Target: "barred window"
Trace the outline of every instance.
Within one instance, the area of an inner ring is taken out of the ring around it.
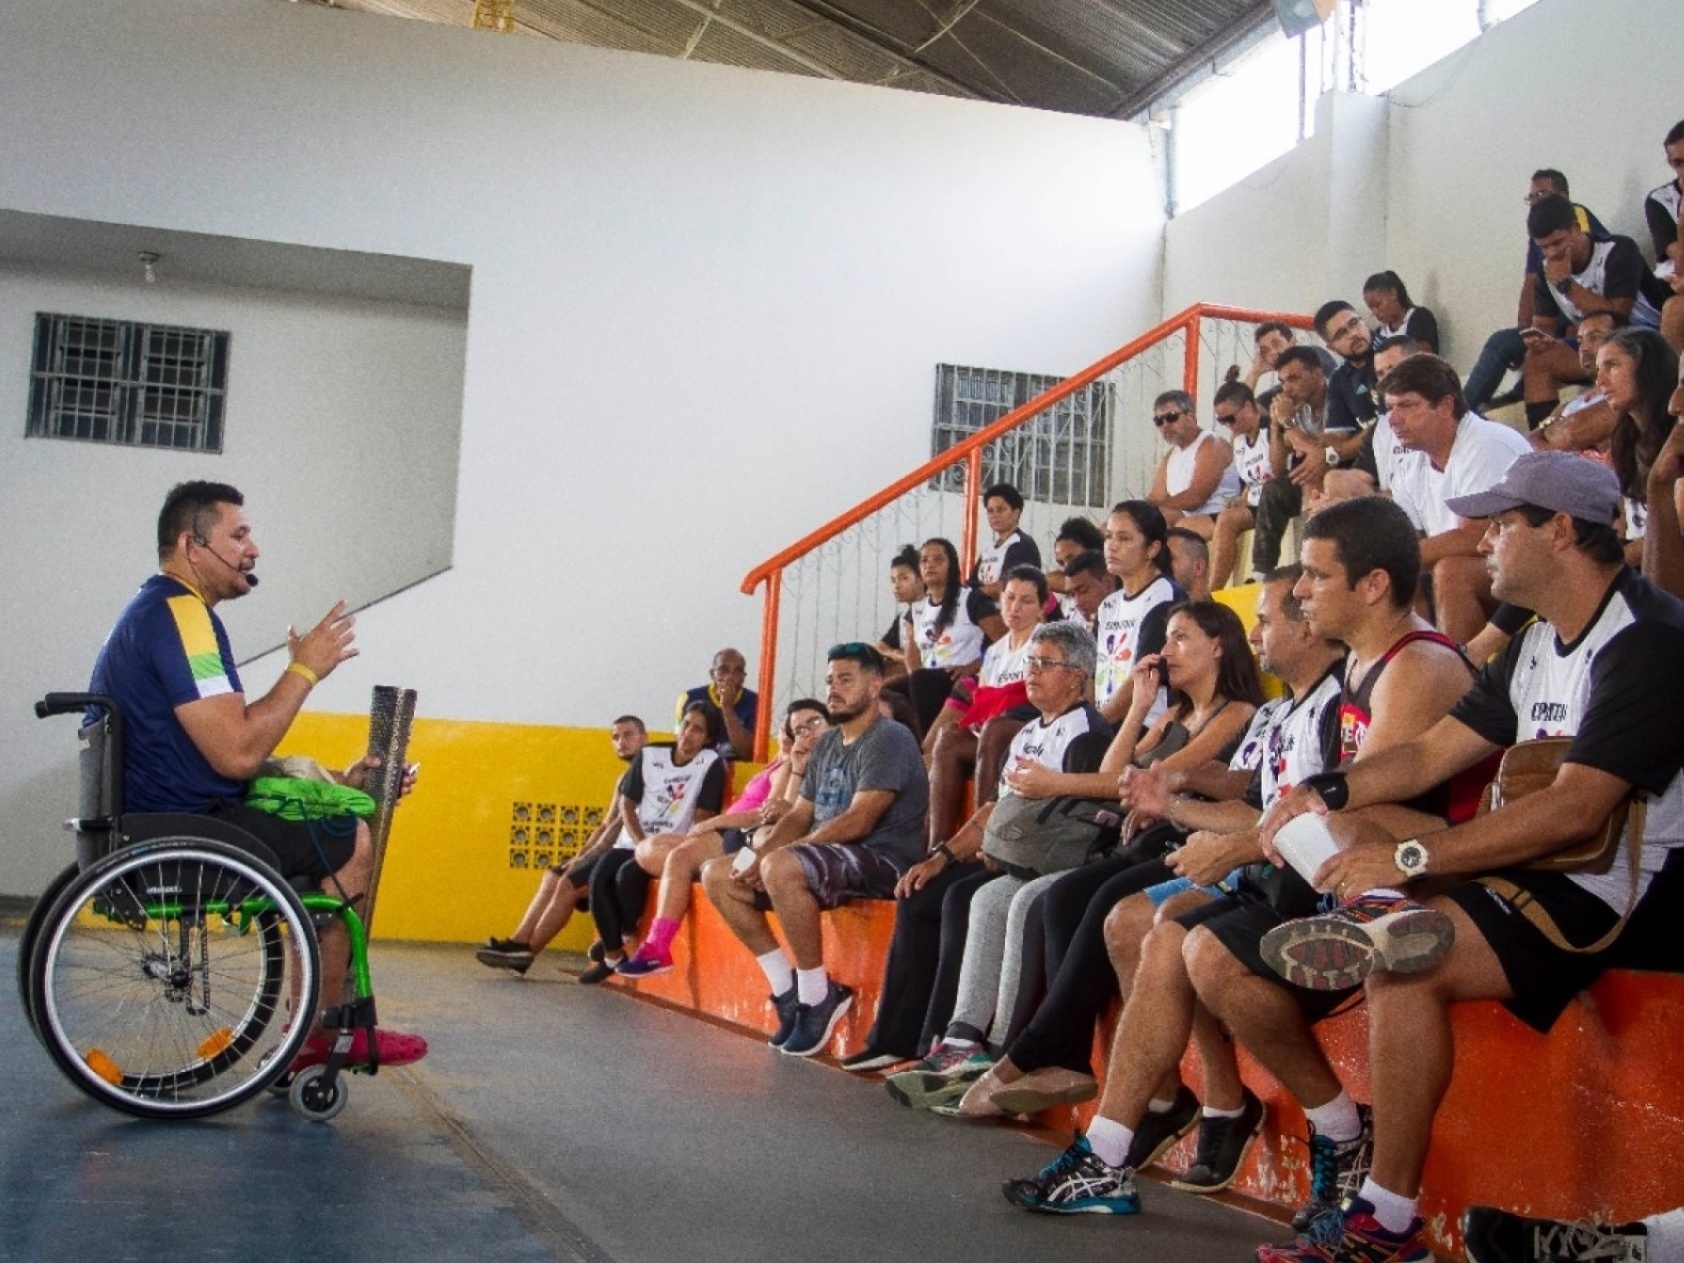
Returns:
[[[1109,383],[1101,380],[1070,394],[983,450],[983,485],[1006,482],[1016,486],[1027,499],[1072,506],[1102,507],[1108,503],[1114,390]],[[1063,381],[1055,376],[938,364],[931,456],[938,455]],[[964,491],[964,467],[956,466],[941,474],[933,485],[942,490]]]
[[[229,338],[228,332],[38,312],[26,434],[31,437],[57,438],[135,446],[221,452]]]

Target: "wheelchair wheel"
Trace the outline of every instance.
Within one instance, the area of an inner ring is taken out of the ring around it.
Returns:
[[[224,843],[177,836],[123,848],[87,869],[61,893],[43,922],[29,969],[39,1034],[58,1067],[82,1090],[111,1107],[145,1117],[186,1118],[215,1113],[251,1098],[288,1069],[307,1035],[320,986],[315,927],[295,892],[267,865]]]
[[[17,979],[19,994],[30,1029],[39,1039],[39,1028],[36,1010],[36,1000],[31,983],[30,967],[32,954],[40,935],[40,929],[57,899],[77,877],[80,870],[74,862],[55,877],[33,906],[20,938],[17,951]]]

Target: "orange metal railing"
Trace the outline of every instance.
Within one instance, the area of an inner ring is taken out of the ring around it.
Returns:
[[[789,566],[954,465],[964,463],[965,481],[961,557],[975,556],[984,448],[1047,410],[1054,404],[1178,334],[1184,334],[1183,389],[1196,396],[1199,376],[1200,330],[1204,320],[1249,323],[1279,321],[1301,330],[1313,327],[1309,318],[1300,315],[1195,303],[982,430],[946,450],[755,567],[743,579],[740,591],[751,596],[759,585],[765,584],[757,691],[762,699],[755,730],[755,760],[766,759],[773,714],[783,573]]]

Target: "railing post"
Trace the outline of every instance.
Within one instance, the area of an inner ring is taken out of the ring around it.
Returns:
[[[758,688],[759,699],[754,732],[753,757],[755,762],[766,763],[769,752],[769,736],[775,702],[774,695],[781,592],[782,567],[767,574],[763,610]]]
[[[981,447],[973,447],[966,456],[965,496],[962,538],[960,546],[961,566],[968,564],[970,559],[978,556],[978,515],[981,491],[982,464]]]
[[[1184,356],[1184,373],[1183,390],[1196,400],[1198,396],[1197,392],[1202,315],[1195,310],[1186,327],[1186,340]]]

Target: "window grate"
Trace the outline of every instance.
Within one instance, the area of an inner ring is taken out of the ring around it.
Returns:
[[[229,338],[228,332],[38,312],[26,436],[207,452],[221,452]]]
[[[983,484],[1006,482],[1016,486],[1028,499],[1075,506],[1096,507],[1107,505],[1111,450],[1113,396],[1111,384],[1102,380],[1072,393],[983,450]],[[938,455],[1062,382],[1055,376],[938,364],[934,421],[932,429],[932,456]],[[964,492],[964,466],[954,465],[931,482],[937,490]]]

